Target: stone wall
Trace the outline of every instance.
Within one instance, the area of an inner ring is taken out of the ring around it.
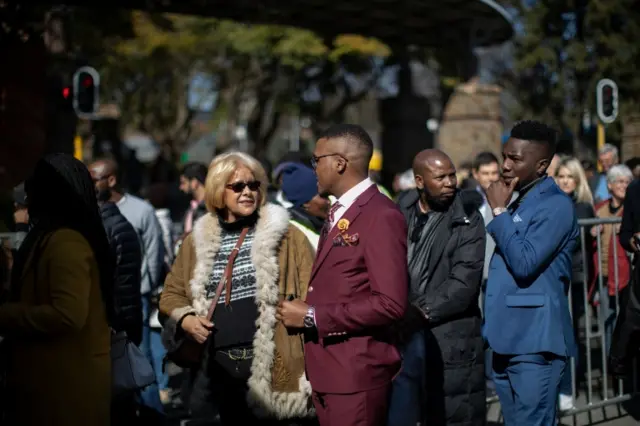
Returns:
[[[623,132],[621,146],[621,150],[622,160],[625,161],[634,157],[640,157],[640,114],[632,114],[623,118]]]
[[[468,83],[458,86],[450,98],[445,108],[436,141],[436,146],[448,154],[458,167],[464,162],[473,160],[476,155],[483,151],[490,151],[499,157],[501,149],[501,138],[503,130],[500,105],[500,88],[496,86],[478,84],[476,79]]]

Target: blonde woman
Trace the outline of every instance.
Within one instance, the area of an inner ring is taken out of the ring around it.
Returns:
[[[585,172],[579,160],[572,157],[565,157],[559,162],[555,176],[556,182],[562,191],[571,197],[574,203],[577,218],[582,219],[595,217],[593,202],[593,196],[589,187]],[[585,248],[587,252],[587,265],[584,264],[581,248],[581,244],[577,244],[573,254],[572,265],[572,281],[571,286],[574,333],[578,337],[578,321],[584,313],[584,286],[586,286],[593,271],[590,254],[592,250],[591,234],[585,231]],[[561,384],[559,402],[560,410],[567,410],[574,407],[571,382],[571,370],[567,369],[568,373],[564,375]]]
[[[575,203],[580,203],[589,205],[593,211],[593,197],[583,168],[580,161],[573,157],[569,157],[563,159],[559,162],[555,177],[557,184],[562,190],[573,198]]]
[[[286,298],[305,298],[313,260],[313,251],[304,234],[289,223],[288,211],[278,206],[266,203],[267,177],[259,162],[247,154],[232,152],[215,157],[210,165],[205,184],[205,202],[208,212],[195,223],[192,233],[184,240],[172,269],[166,280],[160,303],[160,312],[169,317],[163,331],[163,339],[169,352],[175,349],[182,339],[190,339],[204,346],[204,358],[201,365],[193,370],[194,383],[190,398],[193,417],[211,421],[198,413],[209,413],[214,405],[218,405],[221,424],[228,425],[288,424],[293,418],[297,424],[311,416],[310,386],[305,377],[302,330],[287,330],[275,317],[277,303]],[[218,286],[230,274],[221,292],[211,323],[205,318]],[[236,260],[229,260],[233,252]],[[193,407],[196,400],[201,406]]]

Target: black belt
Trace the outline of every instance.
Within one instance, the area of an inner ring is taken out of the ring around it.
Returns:
[[[254,350],[251,346],[247,348],[236,348],[224,349],[216,350],[216,354],[217,353],[224,355],[230,359],[230,360],[239,361],[252,359],[254,356]]]

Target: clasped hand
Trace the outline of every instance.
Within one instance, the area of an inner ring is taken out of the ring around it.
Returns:
[[[286,327],[295,328],[304,328],[304,320],[308,310],[308,305],[300,299],[295,299],[290,301],[286,300],[280,302],[277,308],[276,315],[276,319],[282,322]]]
[[[203,344],[208,338],[212,331],[214,324],[205,318],[203,317],[192,315],[187,315],[182,321],[181,327],[187,335],[191,339],[201,344]]]

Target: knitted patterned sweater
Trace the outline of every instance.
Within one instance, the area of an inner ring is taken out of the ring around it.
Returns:
[[[246,236],[239,251],[234,263],[231,284],[231,296],[229,306],[225,306],[226,289],[223,289],[214,314],[213,321],[215,328],[213,343],[216,349],[235,347],[251,346],[256,330],[256,321],[258,313],[255,301],[256,291],[256,271],[252,261],[251,253],[255,232],[253,227]],[[212,300],[218,286],[222,280],[229,257],[237,242],[241,232],[242,226],[248,224],[243,222],[228,224],[221,221],[221,246],[216,256],[211,274],[206,288],[208,300]]]

